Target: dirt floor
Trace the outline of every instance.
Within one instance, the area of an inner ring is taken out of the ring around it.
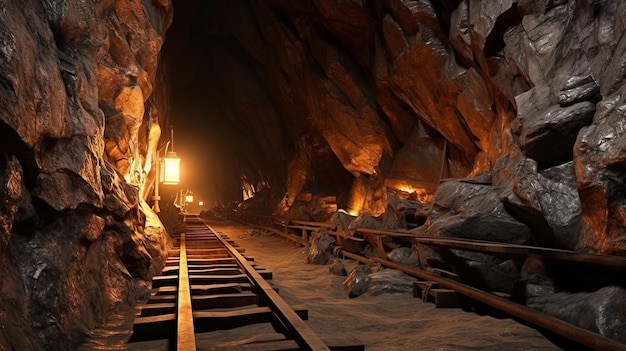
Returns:
[[[345,278],[328,273],[329,266],[306,264],[306,249],[295,246],[280,236],[261,232],[234,222],[213,221],[208,224],[216,231],[225,233],[238,244],[246,249],[246,255],[253,256],[258,264],[273,272],[273,285],[279,288],[280,294],[290,305],[305,304],[309,310],[308,325],[320,335],[335,336],[350,335],[364,343],[367,350],[561,350],[539,332],[508,318],[496,318],[465,311],[461,309],[436,309],[432,303],[425,303],[409,294],[381,295],[376,296],[364,295],[354,298],[348,297],[342,284]],[[354,261],[343,260],[348,272],[358,264]]]

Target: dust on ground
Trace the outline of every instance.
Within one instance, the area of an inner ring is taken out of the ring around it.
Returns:
[[[280,294],[285,301],[292,305],[304,304],[309,308],[308,324],[318,335],[340,337],[345,334],[358,339],[365,344],[366,350],[545,350],[562,350],[537,331],[508,318],[496,318],[486,315],[480,315],[460,309],[436,309],[432,303],[425,303],[409,294],[383,295],[374,296],[367,294],[354,298],[349,298],[342,284],[345,278],[328,273],[329,265],[314,265],[306,263],[306,248],[295,246],[281,236],[265,233],[232,221],[208,221],[209,225],[216,231],[225,233],[246,251],[246,255],[254,257],[257,264],[273,272],[272,284],[279,289]],[[358,263],[350,260],[342,260],[349,273]]]

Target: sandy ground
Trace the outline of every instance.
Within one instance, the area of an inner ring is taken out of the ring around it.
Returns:
[[[246,255],[253,256],[258,264],[273,272],[273,285],[279,288],[280,294],[290,305],[305,304],[309,310],[308,325],[320,335],[351,335],[365,344],[367,350],[561,350],[537,331],[508,318],[501,319],[456,309],[436,309],[432,303],[424,303],[408,294],[370,296],[366,294],[355,298],[348,298],[342,284],[345,278],[328,273],[328,266],[305,264],[306,249],[297,247],[278,235],[258,232],[235,222],[213,221],[208,223],[214,230],[225,233],[238,244],[246,249]],[[343,260],[348,272],[356,266],[356,261]]]

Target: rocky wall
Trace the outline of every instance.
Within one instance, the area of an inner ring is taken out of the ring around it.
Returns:
[[[179,54],[171,62],[186,62],[183,76],[171,81],[177,90],[194,97],[188,100],[172,100],[174,105],[200,100],[198,118],[228,135],[219,142],[231,146],[225,166],[230,164],[248,184],[263,184],[263,190],[243,208],[274,209],[274,213],[304,219],[330,218],[333,213],[309,210],[321,198],[335,197],[336,207],[354,215],[378,217],[378,224],[390,216],[419,213],[419,234],[493,240],[615,255],[626,255],[624,94],[626,90],[626,4],[616,0],[399,0],[343,1],[240,0],[206,4],[195,0],[182,30],[170,33],[177,44],[189,36],[191,59]],[[454,266],[485,288],[533,298],[559,290],[593,290],[602,285],[624,285],[608,271],[587,271],[576,287],[576,270],[451,250],[428,258],[447,267]],[[413,210],[406,201],[396,208],[396,196],[415,201]],[[315,159],[334,167],[315,167]],[[216,92],[220,101],[210,101]]]
[[[0,216],[0,348],[10,350],[69,350],[79,344],[89,330],[105,322],[112,311],[131,305],[140,294],[144,294],[151,278],[164,264],[168,240],[161,223],[144,201],[146,181],[152,162],[148,155],[150,128],[159,124],[156,101],[152,101],[158,56],[165,31],[171,20],[170,1],[41,1],[4,1],[0,7]]]
[[[210,136],[219,142],[210,145],[228,154],[223,167],[236,169],[248,187],[271,192],[263,206],[274,208],[276,214],[286,214],[293,205],[301,208],[290,213],[302,213],[303,203],[294,200],[302,193],[337,196],[338,206],[351,213],[377,216],[385,211],[389,191],[429,204],[441,179],[488,175],[508,213],[534,231],[535,241],[552,246],[596,252],[624,254],[623,156],[621,124],[624,82],[624,5],[618,1],[479,1],[457,0],[408,1],[404,0],[350,1],[267,1],[243,0],[207,4],[197,1],[181,4],[180,26],[167,35],[177,44],[167,51],[168,62],[186,67],[171,70],[171,87],[189,98],[173,98],[173,107],[192,104],[198,107],[182,111],[218,131]],[[342,166],[334,171],[312,166],[315,159]]]

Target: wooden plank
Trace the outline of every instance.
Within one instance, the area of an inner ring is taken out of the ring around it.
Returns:
[[[256,269],[256,270],[261,276],[263,278],[267,280],[269,280],[273,279],[273,273],[270,271]]]
[[[157,291],[156,295],[164,295],[172,294],[172,293],[176,294],[178,286],[162,286],[157,289]]]
[[[178,319],[177,322],[177,346],[176,350],[181,351],[196,351],[194,324],[189,283],[190,283],[187,268],[186,246],[185,239],[185,234],[181,234],[179,281],[178,289],[177,310]]]
[[[231,257],[226,253],[214,253],[216,254],[200,255],[189,255],[188,257],[188,261],[194,261],[206,259],[226,258],[227,258]]]
[[[169,340],[165,339],[160,339],[162,340],[158,340],[135,342],[130,342],[125,344],[124,351],[169,351]]]
[[[226,308],[239,307],[249,305],[255,305],[259,303],[258,295],[250,292],[244,293],[223,294],[209,295],[196,295],[192,296],[192,305],[194,310],[197,311],[216,308]]]
[[[188,269],[190,275],[236,275],[241,274],[241,272],[239,268],[207,268],[201,269],[196,268],[192,269]]]
[[[225,275],[197,275],[189,275],[189,278],[192,284],[196,285],[197,284],[209,284],[232,283],[244,283],[248,282],[247,274]]]
[[[276,317],[273,310],[268,307],[251,307],[249,308],[236,309],[225,311],[197,311],[193,312],[193,316],[196,323],[196,332],[205,332],[237,328],[247,325],[261,323],[272,323]],[[308,309],[303,306],[294,306],[294,313],[301,321],[308,319]]]
[[[206,268],[208,266],[212,268],[220,268],[231,269],[235,268],[238,269],[239,265],[235,263],[214,263],[207,265],[193,265],[189,264],[189,259],[188,261],[188,268],[189,270],[200,269]]]
[[[460,306],[459,302],[458,295],[454,290],[442,288],[438,282],[432,281],[419,281],[413,283],[413,296],[421,299],[425,302],[433,302],[436,308],[457,308]]]
[[[293,223],[302,225],[306,226],[317,227],[315,228],[324,227],[329,228],[334,230],[337,226],[336,224],[328,222],[321,222],[309,221],[293,220],[289,220],[289,223]]]
[[[236,293],[251,289],[251,285],[248,283],[244,284],[234,283],[227,283],[223,284],[207,284],[203,285],[199,284],[192,284],[191,287],[192,294],[210,295],[211,294],[219,294]]]
[[[152,286],[154,288],[159,288],[167,286],[174,286],[178,285],[178,276],[167,275],[165,276],[157,276],[153,277]]]
[[[196,311],[192,314],[196,322],[196,326],[197,332],[205,332],[235,328],[247,325],[261,323],[268,323],[272,321],[273,313],[269,307],[255,307],[253,308],[249,308],[230,311]]]
[[[230,272],[224,274],[236,274],[240,273],[238,265],[234,264],[215,264],[211,265],[188,265],[188,272],[195,272],[204,271],[208,273],[211,269],[218,274],[222,272]],[[160,274],[164,276],[171,275],[178,275],[178,266],[170,266],[164,268]]]
[[[378,235],[378,236],[375,237],[376,243],[377,254],[379,258],[385,259],[387,258],[383,242],[383,236]]]
[[[133,334],[130,339],[131,342],[164,339],[169,339],[175,334],[176,328],[176,314],[172,313],[172,314],[135,318],[133,326]]]
[[[164,314],[168,314],[175,313],[176,307],[176,302],[161,302],[159,303],[153,303],[140,306],[141,310],[140,316],[144,317],[145,316],[152,316]]]
[[[227,258],[199,259],[188,259],[187,262],[189,266],[196,265],[200,265],[223,264],[229,264],[236,263],[235,259],[231,257]],[[169,260],[169,258],[166,262],[166,266],[176,266],[180,263],[178,259]]]
[[[435,289],[430,289],[429,294],[434,297],[435,308],[456,308],[460,307],[458,295],[454,290],[449,289],[437,288],[433,288]]]
[[[155,295],[150,297],[150,298],[147,302],[147,304],[166,303],[175,303],[176,301],[176,296],[174,295]]]
[[[413,247],[417,252],[418,254],[419,266],[423,269],[430,266],[429,265],[427,261],[425,251],[423,247],[418,241],[414,241],[413,243]]]
[[[203,347],[202,351],[297,351],[301,350],[299,346],[295,341],[291,340],[278,340],[274,341],[255,342],[248,344],[226,345],[220,345],[212,347],[204,348]]]

